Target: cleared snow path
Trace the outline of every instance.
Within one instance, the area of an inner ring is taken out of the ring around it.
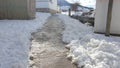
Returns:
[[[71,62],[66,59],[66,55],[67,49],[66,51],[65,46],[66,44],[62,42],[62,33],[64,29],[63,24],[60,22],[62,22],[58,17],[57,15],[52,15],[54,16],[49,17],[48,20],[44,26],[41,30],[38,30],[38,32],[32,34],[33,36],[32,44],[30,54],[30,67],[28,68],[76,68],[75,66],[71,64]]]

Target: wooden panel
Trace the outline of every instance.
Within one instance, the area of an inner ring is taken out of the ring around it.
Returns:
[[[28,1],[22,0],[9,0],[7,4],[7,7],[8,11],[7,9],[8,13],[8,19],[15,19],[15,18],[19,19],[23,19],[27,18],[27,6],[26,2]]]
[[[6,0],[0,0],[0,19],[5,18],[7,15],[7,11],[6,13],[7,9],[6,11],[6,5],[5,4]]]
[[[35,6],[35,0],[29,0],[28,4],[28,8],[29,14],[27,15],[31,18],[35,18],[36,7]]]

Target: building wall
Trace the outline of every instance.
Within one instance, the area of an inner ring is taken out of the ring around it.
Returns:
[[[36,11],[35,6],[35,0],[27,0],[27,9],[28,15],[28,19],[32,19],[35,18]]]
[[[57,12],[58,11],[57,0],[51,0],[51,2],[49,2],[50,9],[51,9],[53,13]]]
[[[113,5],[112,16],[111,27],[110,31],[111,30],[110,32],[113,34],[120,34],[120,0],[114,0]]]
[[[0,0],[0,19],[2,19],[6,17],[8,15],[6,13],[8,12],[6,11],[7,9],[5,5],[6,0]]]
[[[96,10],[95,19],[95,24],[94,31],[97,32],[104,33],[106,29],[106,20],[107,16],[108,4],[109,0],[95,0],[97,1],[96,4],[96,8],[95,12]]]
[[[34,9],[36,8],[32,7],[36,5],[32,3],[36,3],[32,1],[35,1],[33,0],[0,0],[0,19],[31,19],[35,17],[35,13]],[[30,2],[31,1],[33,2]],[[31,9],[33,10],[30,10]]]
[[[49,8],[49,0],[36,0],[36,8]]]
[[[58,9],[57,6],[57,0],[36,0],[36,7],[37,11],[46,12],[56,13]]]
[[[105,33],[106,28],[107,14],[108,10],[108,6],[109,0],[97,0],[97,4],[95,5],[97,5],[96,10],[95,20],[95,24],[94,31],[97,32],[101,33]],[[119,8],[120,4],[120,0],[113,0],[113,4],[112,15],[111,23],[110,32],[112,34],[120,34],[120,6]]]

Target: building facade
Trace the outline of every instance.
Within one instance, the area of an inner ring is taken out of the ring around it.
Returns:
[[[54,13],[58,12],[57,0],[36,0],[36,10],[42,12],[47,12]]]

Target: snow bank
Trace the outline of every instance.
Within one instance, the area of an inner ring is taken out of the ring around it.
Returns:
[[[96,34],[93,32],[93,28],[87,25],[88,24],[83,24],[76,20],[64,15],[60,15],[59,13],[59,16],[63,21],[65,27],[65,31],[63,33],[63,41],[67,43],[71,43],[66,46],[66,47],[70,49],[70,52],[68,54],[68,58],[72,58],[72,63],[78,64],[78,67],[91,68],[120,68],[120,57],[119,59],[120,55],[120,45],[119,47],[120,43],[119,44],[120,40],[120,37],[117,37],[113,36],[107,37],[101,34]]]
[[[70,7],[71,6],[61,6],[60,8],[61,10],[65,10],[68,11]]]
[[[120,68],[120,46],[116,44],[115,44],[112,42],[106,42],[105,40],[101,40],[91,39],[88,43],[87,41],[85,45],[84,43],[84,45],[79,42],[81,41],[74,41],[70,44],[68,45],[70,48],[70,53],[68,54],[68,58],[72,57],[70,58],[72,58],[72,63],[78,64],[78,67],[80,67],[84,66],[84,68]]]
[[[72,15],[75,16],[80,16],[84,13],[82,12],[76,12]]]
[[[112,41],[116,42],[120,42],[120,37],[111,36],[109,37],[104,36],[106,35],[99,34],[95,34],[92,26],[90,26],[87,24],[83,24],[77,20],[76,19],[72,19],[72,18],[66,15],[58,14],[59,18],[63,21],[65,28],[64,32],[62,33],[63,35],[63,41],[67,43],[69,43],[73,40],[81,40],[82,42],[86,42],[90,41],[91,38],[94,38],[100,40],[105,40],[109,42],[113,42]]]
[[[29,40],[31,37],[31,33],[35,31],[37,30],[35,29],[41,28],[42,28],[42,27],[46,20],[50,15],[51,14],[46,13],[36,13],[37,16],[36,19],[32,20],[0,20],[0,68],[27,68],[28,64],[28,53],[30,45],[30,40]]]
[[[62,19],[63,23],[64,23],[65,29],[63,33],[63,41],[67,43],[69,43],[73,40],[77,40],[82,38],[86,33],[91,33],[91,32],[93,28],[92,27],[88,27],[88,26],[81,23],[77,20],[73,19],[66,15],[64,15],[58,14],[60,19]],[[87,31],[86,32],[86,30],[87,30]]]

